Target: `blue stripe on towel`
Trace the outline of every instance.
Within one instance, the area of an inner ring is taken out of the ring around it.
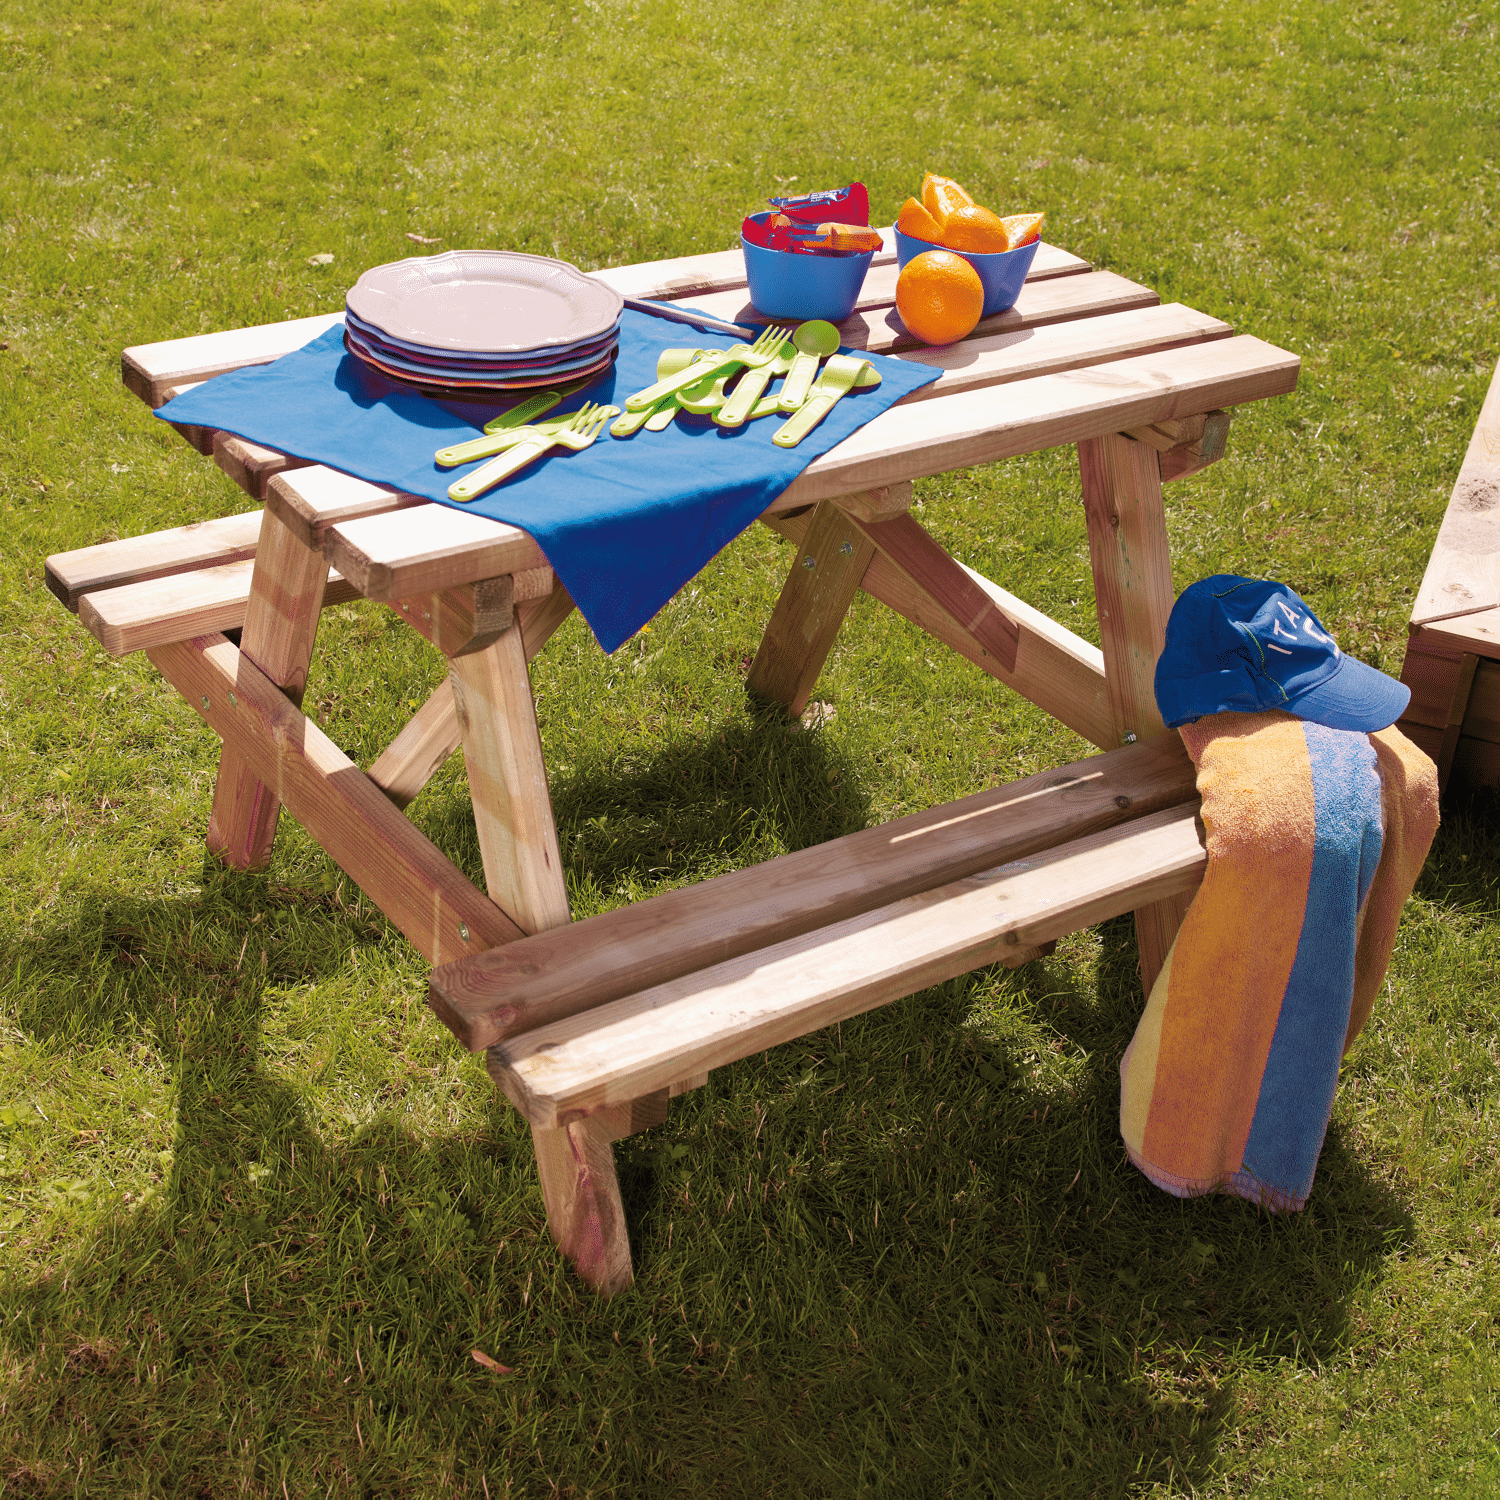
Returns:
[[[1244,1187],[1273,1185],[1277,1206],[1300,1207],[1309,1194],[1331,1111],[1350,1012],[1357,934],[1356,912],[1362,908],[1375,874],[1382,847],[1381,786],[1374,751],[1367,736],[1304,722],[1314,793],[1317,828],[1312,870],[1296,956],[1272,1041],[1238,1179]]]

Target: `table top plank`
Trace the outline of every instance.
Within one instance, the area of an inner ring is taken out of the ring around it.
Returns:
[[[1289,392],[1295,385],[1299,358],[1247,335],[1171,348],[1112,362],[1015,382],[1007,387],[997,417],[997,396],[983,388],[961,390],[941,400],[893,406],[817,460],[768,508],[768,515],[827,499],[1061,445],[1147,423]],[[445,506],[418,502],[412,507],[328,527],[323,546],[330,561],[368,597],[384,600],[546,564],[537,543],[519,529]],[[319,471],[310,469],[276,477],[272,491],[298,485]]]
[[[445,506],[426,504],[334,525],[324,535],[324,553],[369,600],[386,601],[549,565],[540,547],[529,534],[513,526]]]
[[[328,528],[335,525],[363,517],[432,503],[422,497],[410,495],[387,486],[373,484],[322,465],[315,465],[275,475],[267,489],[266,506],[308,545],[321,547]]]
[[[236,369],[269,362],[299,348],[344,318],[342,310],[315,316],[134,346],[122,353],[122,379],[127,387],[154,409],[164,404],[178,389]],[[742,252],[735,250],[650,262],[635,266],[608,268],[590,273],[628,296],[666,301],[717,293],[746,286]],[[1043,243],[1033,263],[1029,280],[1065,277],[1090,271],[1089,263],[1061,248]],[[877,254],[870,270],[876,287],[890,287],[867,305],[875,306],[894,300],[894,243],[887,228],[888,247]],[[746,302],[744,295],[729,300],[736,307]]]
[[[1111,272],[1088,272],[1045,280],[1028,280],[1013,308],[981,320],[970,337],[974,338],[1159,303],[1158,293]],[[885,354],[924,346],[904,328],[894,308],[894,279],[888,296],[878,303],[869,303],[838,325],[844,346]],[[677,305],[691,307],[711,316],[746,325],[763,325],[772,321],[752,308],[743,289],[683,298]]]
[[[1231,325],[1178,303],[1134,308],[1126,311],[988,335],[957,344],[904,350],[897,357],[944,371],[938,380],[906,395],[899,404],[910,405],[974,388],[1008,383],[1182,345],[1228,338],[1234,334]]]
[[[961,391],[936,402],[895,405],[808,466],[770,509],[787,509],[852,492],[1008,458],[1162,420],[1288,393],[1295,388],[1300,359],[1253,337],[1241,335],[1016,382],[1001,397],[985,389]]]

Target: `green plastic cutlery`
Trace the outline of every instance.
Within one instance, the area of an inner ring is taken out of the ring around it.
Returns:
[[[533,426],[517,429],[523,436],[503,454],[449,487],[449,498],[460,503],[474,500],[555,446],[561,446],[578,451],[590,446],[611,416],[619,409],[586,402],[561,430],[547,432]]]
[[[738,366],[753,367],[768,363],[779,354],[787,336],[787,330],[771,324],[752,344],[738,343],[726,350],[714,351],[708,360],[701,358],[686,370],[665,380],[659,380],[653,385],[626,398],[626,411],[636,411],[653,406],[664,397],[696,384],[706,376]]]
[[[781,447],[795,447],[828,413],[838,401],[858,384],[871,385],[880,383],[879,373],[866,360],[834,353],[830,358],[808,395],[807,401],[773,436],[772,442]]]

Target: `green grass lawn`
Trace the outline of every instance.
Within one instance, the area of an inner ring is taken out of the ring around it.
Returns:
[[[1178,586],[1214,570],[1274,575],[1305,594],[1349,651],[1397,673],[1411,599],[1498,353],[1500,28],[1493,8],[1353,0],[845,4],[347,0],[108,5],[10,0],[0,27],[0,1494],[22,1496],[1490,1495],[1500,1484],[1500,1038],[1495,1017],[1500,829],[1494,800],[1451,809],[1403,924],[1386,992],[1348,1064],[1310,1207],[1273,1219],[1236,1200],[1173,1201],[1127,1166],[1118,1138],[1118,1061],[1141,1010],[1128,920],[1075,936],[1043,963],[977,974],[727,1069],[617,1151],[639,1273],[634,1289],[602,1304],[570,1277],[547,1240],[526,1130],[425,1007],[425,966],[289,819],[268,878],[225,875],[202,851],[218,744],[141,657],[111,661],[42,588],[47,553],[247,507],[247,499],[119,386],[122,346],[336,308],[359,270],[422,249],[487,245],[560,255],[587,267],[724,248],[767,192],[864,180],[884,221],[931,167],[1001,212],[1046,208],[1048,239],[1303,356],[1299,391],[1239,416],[1226,461],[1167,492]],[[736,541],[637,639],[605,659],[575,618],[533,672],[574,910],[582,914],[808,844],[1085,753],[1080,741],[862,599],[817,690],[837,716],[810,734],[752,714],[742,680],[789,554],[763,527]],[[964,560],[1096,640],[1076,467],[1056,453],[919,484],[922,520]],[[372,757],[437,680],[438,660],[381,609],[349,605],[325,617],[307,703],[351,755]],[[413,804],[414,819],[478,877],[478,847],[457,760]]]

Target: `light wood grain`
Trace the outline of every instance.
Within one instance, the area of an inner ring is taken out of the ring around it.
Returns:
[[[1500,608],[1425,623],[1420,627],[1422,640],[1435,648],[1460,652],[1469,651],[1486,658],[1500,658]]]
[[[450,679],[445,678],[368,770],[368,777],[397,808],[404,808],[413,800],[460,745],[461,735]]]
[[[569,923],[570,919],[563,870],[520,630],[511,629],[481,651],[451,658],[449,665],[488,894],[529,934]]]
[[[69,610],[77,612],[83,595],[246,560],[253,560],[261,523],[261,511],[255,511],[99,544],[47,557],[45,567],[46,586]]]
[[[386,601],[444,589],[478,580],[550,566],[538,545],[527,533],[507,524],[445,506],[423,505],[332,525],[324,534],[324,555],[369,599]]]
[[[995,392],[984,389],[959,392],[938,401],[893,406],[808,466],[767,512],[773,513],[845,494],[1077,442],[1164,419],[1289,393],[1296,386],[1299,358],[1252,337],[1238,336],[1023,380]]]
[[[1194,770],[1176,735],[1165,740],[1084,760],[693,886],[668,892],[433,972],[429,1003],[464,1045],[475,1051],[511,1034],[912,894],[1157,809],[1195,799]]]
[[[246,620],[254,560],[206,568],[87,594],[79,600],[79,620],[113,657],[204,634],[242,629]],[[322,602],[327,606],[356,599],[359,593],[336,572],[328,573]]]
[[[228,433],[220,432],[214,436],[212,455],[218,467],[242,489],[256,499],[264,501],[271,481],[280,473],[311,466],[308,460],[295,458]]]
[[[154,408],[163,404],[166,388],[192,381],[202,381],[233,370],[271,362],[303,346],[335,324],[343,323],[343,310],[333,313],[126,348],[122,355],[122,378],[125,386]]]
[[[1128,743],[1169,735],[1155,703],[1154,676],[1174,598],[1158,454],[1152,447],[1117,434],[1079,443],[1078,453],[1107,688],[1117,740]],[[1136,920],[1143,989],[1148,996],[1180,925],[1190,896],[1179,894],[1170,899],[1137,908]]]
[[[1500,368],[1498,364],[1456,481],[1411,613],[1412,622],[1423,624],[1500,607]]]
[[[266,508],[276,514],[286,526],[308,544],[321,547],[329,527],[364,517],[431,504],[421,497],[408,495],[385,486],[374,485],[320,465],[273,477],[267,489]]]
[[[909,513],[878,522],[850,518],[876,550],[959,627],[979,647],[982,660],[994,659],[997,674],[1015,674],[1020,631],[1019,623],[1008,615],[991,593],[977,585],[972,576]]]
[[[905,349],[893,357],[943,370],[939,379],[902,397],[900,405],[909,405],[971,389],[1004,384],[1193,343],[1208,342],[1233,336],[1231,325],[1178,304],[1140,308],[969,339],[954,345]]]
[[[840,627],[875,549],[846,512],[832,502],[823,502],[810,515],[808,529],[769,620],[747,678],[746,689],[757,698],[782,705],[790,717],[800,717],[831,650]]]
[[[1125,427],[1286,393],[1295,387],[1299,359],[1247,336],[1161,350],[1147,355],[1018,382],[1001,393],[969,389],[938,401],[891,408],[811,464],[767,510],[767,516],[829,499],[1118,431]],[[547,564],[536,542],[519,529],[445,506],[418,505],[327,527],[324,539],[326,556],[367,598],[388,599]],[[316,470],[305,470],[273,481],[268,510],[280,491],[301,490]]]
[[[253,664],[296,705],[301,705],[327,582],[327,566],[319,550],[308,546],[271,512],[264,512],[240,647],[244,660]],[[239,870],[262,869],[269,863],[280,805],[274,790],[226,743],[221,755],[207,835],[208,848]]]
[[[631,1110],[629,1101],[615,1109],[556,1128],[533,1128],[533,1142],[550,1236],[583,1281],[600,1295],[608,1297],[632,1285],[633,1277],[628,1232],[615,1170],[611,1143],[617,1136],[620,1112]]]
[[[343,319],[342,310],[310,317],[136,346],[123,351],[122,378],[127,387],[154,408],[163,404],[174,390],[233,370],[270,362],[301,347]],[[737,247],[730,250],[598,270],[590,274],[628,296],[666,300],[746,286],[743,252]],[[1043,243],[1029,273],[1032,279],[1041,280],[1088,271],[1088,263],[1061,248]],[[895,262],[894,238],[887,228],[884,248],[874,257],[876,267]],[[211,451],[211,429],[207,446],[200,451]]]
[[[379,790],[269,679],[221,635],[211,635],[150,649],[148,656],[192,708],[279,798],[337,864],[350,875],[430,963],[445,964],[479,948],[512,941],[522,933],[488,897],[476,890]]]
[[[1172,809],[967,878],[663,984],[498,1043],[489,1053],[490,1073],[534,1126],[557,1127],[651,1090],[695,1070],[712,1069],[1128,910],[1143,892],[1157,899],[1196,887],[1206,863],[1192,808]]]
[[[390,601],[390,608],[446,656],[453,657],[481,651],[512,626],[514,619],[515,575],[509,575],[456,586],[436,592]],[[531,597],[541,597],[550,592],[553,577],[550,568],[519,576],[529,582]]]
[[[1116,746],[1113,718],[1105,686],[1103,660],[1100,650],[972,569],[964,569],[972,580],[1019,629],[1014,668],[1009,670],[950,617],[895,564],[877,552],[864,573],[861,588],[1000,681],[1029,699],[1094,745],[1106,750]],[[805,533],[807,516],[765,518],[768,526],[800,544]]]
[[[981,320],[972,336],[983,337],[1160,303],[1157,293],[1110,272],[1088,272],[1045,280],[1028,280],[1013,308]],[[842,344],[852,348],[883,353],[919,347],[920,341],[908,332],[893,307],[895,280],[891,275],[889,294],[863,310],[858,310],[838,325]],[[745,292],[731,291],[684,298],[679,304],[728,321],[751,326],[771,322],[752,307]]]
[[[408,805],[463,741],[450,678],[444,679],[414,716],[371,767],[368,774],[398,808]],[[543,597],[528,599],[515,605],[516,623],[521,630],[526,660],[531,661],[574,607],[570,597],[554,576],[552,590]],[[537,575],[521,575],[523,579]]]

